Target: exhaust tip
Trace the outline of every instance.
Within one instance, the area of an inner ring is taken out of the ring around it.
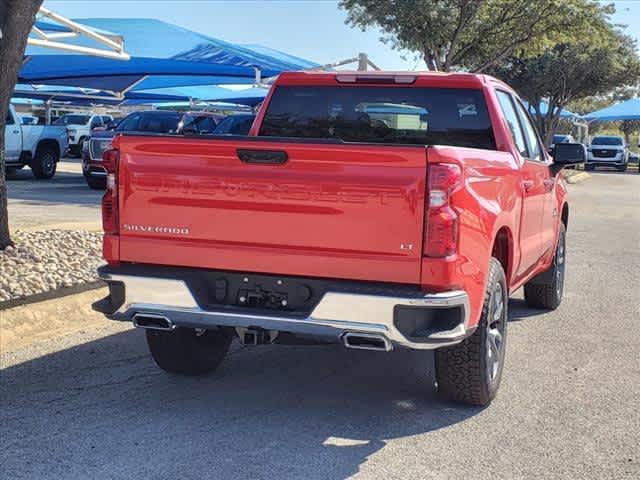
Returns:
[[[381,351],[390,352],[393,348],[391,343],[385,336],[378,334],[348,332],[341,337],[346,348]]]
[[[153,330],[170,331],[174,330],[176,327],[168,318],[162,315],[142,313],[134,314],[133,321],[134,327]]]

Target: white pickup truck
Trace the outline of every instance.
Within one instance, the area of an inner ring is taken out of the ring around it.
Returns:
[[[6,120],[5,133],[5,167],[7,171],[20,169],[27,165],[31,167],[34,176],[39,179],[48,179],[53,177],[56,171],[57,163],[66,151],[68,146],[67,132],[66,127],[37,125],[26,125],[22,124],[12,105],[10,106]]]
[[[104,127],[109,123],[113,121],[113,117],[109,115],[100,115],[88,113],[74,113],[64,115],[55,121],[53,125],[65,126],[67,130],[69,146],[69,153],[74,156],[80,156],[82,152],[85,141],[88,141],[91,136],[92,131],[96,128]]]

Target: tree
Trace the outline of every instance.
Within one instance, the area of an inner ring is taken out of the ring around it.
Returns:
[[[18,74],[21,67],[28,36],[35,20],[36,14],[43,0],[0,0],[0,250],[11,244],[8,222],[7,195],[4,156],[5,152],[4,145],[5,126],[10,100],[14,90]]]
[[[382,41],[389,43],[395,49],[412,51],[420,54],[430,70],[448,71],[458,69],[464,69],[474,72],[482,72],[488,68],[499,63],[520,48],[540,48],[551,36],[559,40],[566,39],[579,34],[584,18],[611,9],[591,0],[494,0],[341,0],[340,6],[348,12],[347,23],[363,30],[372,27],[379,27],[383,33]]]
[[[640,61],[638,55],[636,42],[630,37],[621,33],[605,19],[599,31],[599,35],[583,35],[580,40],[569,43],[560,43],[544,48],[539,54],[531,55],[524,52],[510,56],[500,66],[490,69],[489,73],[502,79],[517,90],[522,97],[528,101],[532,108],[539,131],[548,146],[559,123],[561,110],[567,107],[570,102],[593,96],[600,96],[608,94],[622,86],[636,83],[640,77]],[[543,114],[540,107],[543,101],[548,104],[547,112]]]

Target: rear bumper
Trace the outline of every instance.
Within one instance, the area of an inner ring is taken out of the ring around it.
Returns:
[[[226,306],[216,308],[202,307],[184,280],[140,275],[121,274],[113,269],[102,267],[98,275],[111,286],[109,296],[95,303],[92,308],[115,320],[133,321],[135,315],[146,314],[161,316],[169,319],[174,326],[196,328],[237,327],[270,330],[320,338],[329,341],[341,342],[345,334],[352,333],[370,334],[384,337],[393,345],[414,349],[434,349],[459,343],[472,333],[474,329],[469,327],[469,299],[465,292],[459,291],[405,296],[355,293],[344,291],[325,291],[308,314],[298,315],[283,311],[252,310]]]

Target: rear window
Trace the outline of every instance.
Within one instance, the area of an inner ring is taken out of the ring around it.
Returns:
[[[316,139],[334,139],[351,142],[431,145],[435,144],[488,149],[495,149],[494,137],[483,94],[481,90],[407,87],[349,87],[290,87],[277,87],[268,106],[259,134],[263,136],[292,137]]]
[[[623,144],[622,138],[614,137],[595,137],[592,141],[592,145],[601,145],[618,146]]]
[[[115,131],[131,132],[160,133],[167,134],[170,133],[176,133],[180,119],[180,115],[176,112],[143,112],[132,114],[122,120]]]
[[[56,125],[73,125],[71,124],[80,125],[84,125],[88,123],[91,117],[88,115],[75,115],[65,115],[57,119],[54,123]]]

